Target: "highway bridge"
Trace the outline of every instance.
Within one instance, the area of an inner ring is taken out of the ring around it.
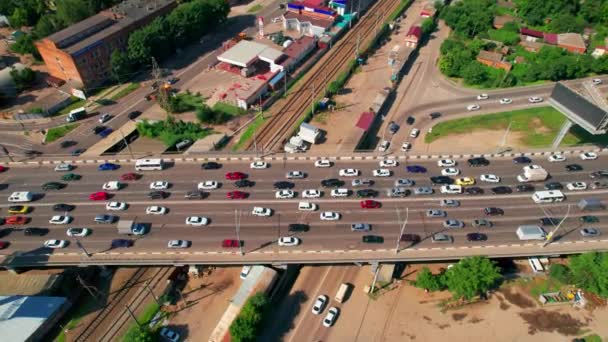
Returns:
[[[129,182],[126,188],[114,192],[111,200],[128,202],[128,211],[115,212],[120,218],[152,223],[151,230],[143,236],[132,236],[135,245],[130,248],[110,248],[111,240],[125,237],[118,234],[115,224],[95,224],[94,215],[106,213],[104,201],[89,201],[89,194],[100,190],[104,182],[118,180],[121,174],[134,171],[133,162],[123,161],[120,169],[113,171],[97,171],[98,161],[75,160],[75,173],[82,175],[82,180],[69,182],[65,189],[42,192],[41,185],[50,181],[58,181],[63,174],[53,171],[53,162],[25,164],[13,163],[0,177],[4,187],[0,192],[4,197],[0,206],[5,211],[11,205],[6,199],[13,191],[31,191],[45,194],[42,198],[30,203],[29,223],[4,230],[2,240],[11,244],[1,252],[0,261],[5,267],[71,265],[161,265],[165,264],[332,263],[453,259],[469,255],[512,256],[564,254],[593,250],[604,250],[608,245],[608,216],[605,210],[592,213],[600,218],[598,223],[582,224],[579,219],[583,214],[576,205],[581,198],[598,198],[608,202],[608,189],[564,191],[568,199],[564,202],[539,206],[532,201],[530,192],[495,195],[488,191],[497,184],[480,182],[479,175],[492,172],[502,178],[499,184],[514,188],[523,165],[513,163],[511,155],[488,156],[491,164],[485,167],[468,167],[466,155],[453,156],[462,175],[475,177],[484,194],[476,195],[445,195],[435,186],[433,195],[411,195],[405,198],[388,198],[386,192],[398,178],[411,178],[419,186],[431,186],[429,176],[440,175],[441,169],[436,163],[442,156],[392,156],[400,162],[389,177],[372,177],[372,171],[385,156],[335,156],[332,168],[315,168],[314,157],[266,158],[271,167],[261,170],[250,169],[251,157],[220,158],[223,168],[216,170],[202,170],[197,159],[178,160],[163,171],[144,171],[141,179]],[[579,158],[579,151],[565,151],[566,161],[550,163],[547,159],[549,153],[530,154],[533,162],[546,168],[551,173],[551,181],[563,183],[581,181],[591,183],[590,172],[606,169],[606,151],[600,151],[598,160],[584,161]],[[362,178],[373,179],[380,194],[376,199],[383,206],[375,209],[362,209],[357,197],[333,198],[329,196],[330,189],[321,187],[321,179],[338,178],[346,181],[346,187],[355,191],[350,185],[351,178],[337,176],[341,168],[358,168]],[[560,219],[570,212],[567,218],[551,243],[544,247],[542,242],[520,242],[514,232],[521,224],[536,224],[547,214]],[[256,185],[242,190],[250,193],[246,199],[227,199],[226,193],[237,189],[232,181],[224,180],[225,172],[244,171]],[[306,172],[306,179],[293,180],[296,197],[292,199],[275,199],[274,182],[284,180],[288,171]],[[209,196],[201,201],[184,199],[185,192],[196,189],[198,182],[215,179],[223,184],[219,189],[209,191]],[[48,225],[50,217],[61,213],[51,211],[55,203],[69,203],[77,206],[70,214],[74,219],[69,225]],[[298,211],[298,202],[304,189],[318,189],[324,192],[321,198],[307,200],[318,204],[319,210],[312,212]],[[148,199],[150,181],[166,180],[171,183],[170,196],[163,200]],[[426,216],[427,209],[445,209],[448,219],[464,220],[465,228],[446,230],[441,223],[447,218],[430,218]],[[88,227],[93,233],[78,240],[66,236],[67,227]],[[185,225],[186,216],[207,216],[211,221],[208,226],[194,227]],[[404,233],[419,234],[423,241],[412,246],[398,240],[404,223]],[[278,247],[278,237],[294,235],[302,240],[297,247]],[[453,235],[454,243],[434,244],[429,237],[438,231]],[[47,249],[42,244],[49,239],[67,239],[70,245],[62,249]],[[146,215],[145,210],[148,205],[162,205],[169,209],[168,214],[160,216]],[[596,227],[603,233],[598,238],[583,238],[578,231],[583,227]],[[168,249],[167,242],[173,239],[191,240],[191,247],[186,249]],[[239,238],[245,242],[243,248],[222,248],[222,239],[237,239],[237,225]],[[27,227],[49,228],[47,236],[25,236],[22,230]],[[270,217],[258,217],[251,214],[253,206],[269,207],[275,213]],[[489,218],[495,225],[491,228],[472,228],[471,221],[478,218]],[[310,226],[309,232],[289,233],[286,229],[290,223],[304,223]],[[334,211],[342,214],[339,221],[322,221],[318,214],[323,211]],[[483,242],[468,242],[465,237],[470,232],[484,232],[489,238]],[[351,223],[369,223],[373,230],[368,233],[352,232]],[[483,207],[498,207],[504,210],[504,216],[485,217]],[[384,243],[376,244],[362,243],[364,234],[382,235]],[[458,199],[462,204],[456,208],[441,208],[441,198]],[[427,173],[407,173],[407,165],[419,165],[428,169]],[[565,166],[572,163],[582,165],[583,171],[567,172]],[[544,183],[536,183],[536,188],[541,189]]]

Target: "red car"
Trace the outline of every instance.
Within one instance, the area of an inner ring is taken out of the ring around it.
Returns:
[[[0,172],[3,172],[7,170],[7,168],[1,165],[0,166]]]
[[[28,219],[27,217],[21,216],[10,216],[6,218],[5,222],[6,224],[15,225],[22,225],[27,223]]]
[[[244,241],[243,240],[229,239],[224,239],[222,242],[222,247],[229,248],[236,248],[240,247],[244,245]]]
[[[4,249],[8,247],[9,246],[9,242],[5,241],[0,241],[0,249]]]
[[[225,178],[228,180],[239,180],[244,179],[248,176],[246,174],[239,172],[229,172],[225,174]]]
[[[96,193],[92,193],[89,195],[89,199],[95,201],[108,200],[109,196],[110,195],[106,192],[94,192]]]
[[[242,199],[246,198],[248,194],[246,192],[238,191],[232,191],[227,193],[227,198],[230,199]]]
[[[378,208],[381,206],[380,202],[372,200],[362,200],[364,201],[360,201],[360,204],[361,208],[366,209],[371,209]]]
[[[120,180],[125,181],[133,181],[137,180],[142,176],[136,173],[127,173],[120,176]]]

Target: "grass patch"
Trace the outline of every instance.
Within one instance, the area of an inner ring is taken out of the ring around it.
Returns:
[[[541,294],[546,293],[556,292],[561,290],[565,286],[560,282],[552,278],[548,278],[538,282],[530,287],[529,291],[534,299],[538,299]]]
[[[247,111],[243,109],[233,105],[223,102],[218,102],[213,106],[213,110],[216,111],[223,112],[233,117],[243,115],[247,113]]]
[[[72,103],[61,110],[54,115],[65,115],[69,113],[72,110],[82,107],[84,107],[87,101],[76,97],[71,97]]]
[[[115,101],[123,97],[140,88],[140,83],[132,83],[127,86],[119,91],[115,94],[110,97],[110,99]]]
[[[598,335],[597,334],[593,334],[591,335],[590,335],[583,337],[583,340],[586,342],[602,342],[602,338]]]
[[[64,136],[71,131],[77,127],[78,127],[78,124],[70,124],[62,126],[61,126],[48,129],[45,138],[45,142],[47,143],[51,143]]]
[[[265,121],[264,114],[257,116],[255,120],[250,123],[249,125],[241,135],[238,142],[232,146],[232,150],[237,151],[241,150],[248,141],[253,138],[254,133],[258,128],[262,126]]]
[[[531,147],[543,147],[551,144],[555,136],[564,123],[566,119],[561,113],[551,107],[538,107],[533,108],[482,115],[442,122],[434,126],[431,133],[425,136],[425,143],[430,143],[443,137],[456,134],[463,134],[472,132],[476,130],[505,130],[511,121],[511,131],[526,133],[520,142],[524,145]]]
[[[152,319],[160,309],[160,306],[154,301],[146,307],[142,313],[142,314],[137,317],[138,322],[143,325],[147,325]],[[138,334],[139,328],[138,324],[132,323],[129,327],[125,333],[120,340],[125,342],[134,341],[134,339],[130,336],[135,336]]]
[[[211,129],[201,127],[199,124],[191,122],[185,122],[181,120],[175,120],[172,116],[163,121],[156,121],[154,122],[145,120],[136,124],[137,129],[140,135],[146,137],[158,139],[162,141],[167,147],[173,146],[180,141],[187,139],[193,142],[199,139],[201,139],[212,133]]]
[[[251,7],[247,10],[247,13],[254,13],[259,11],[264,7],[260,4],[257,4]]]

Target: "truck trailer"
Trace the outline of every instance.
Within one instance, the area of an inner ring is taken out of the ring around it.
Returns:
[[[321,134],[321,133],[320,129],[314,126],[307,123],[301,123],[298,135],[303,141],[313,144],[315,144],[319,138]]]
[[[520,241],[521,240],[546,240],[546,233],[543,228],[537,225],[520,225],[517,230],[516,233]]]
[[[545,169],[540,166],[536,165],[531,165],[523,168],[524,173],[517,176],[518,181],[523,183],[530,182],[536,182],[545,181],[549,177],[549,173]]]

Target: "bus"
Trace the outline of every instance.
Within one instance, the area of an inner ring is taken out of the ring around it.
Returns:
[[[564,200],[565,199],[565,195],[559,190],[552,190],[548,191],[539,191],[535,192],[532,196],[533,201],[536,203],[545,203],[560,202]]]
[[[136,161],[135,168],[138,171],[146,171],[163,170],[165,165],[162,159],[158,158],[156,159],[139,159]]]
[[[69,112],[66,119],[67,122],[72,122],[85,118],[87,113],[85,108],[84,107],[80,107]]]

